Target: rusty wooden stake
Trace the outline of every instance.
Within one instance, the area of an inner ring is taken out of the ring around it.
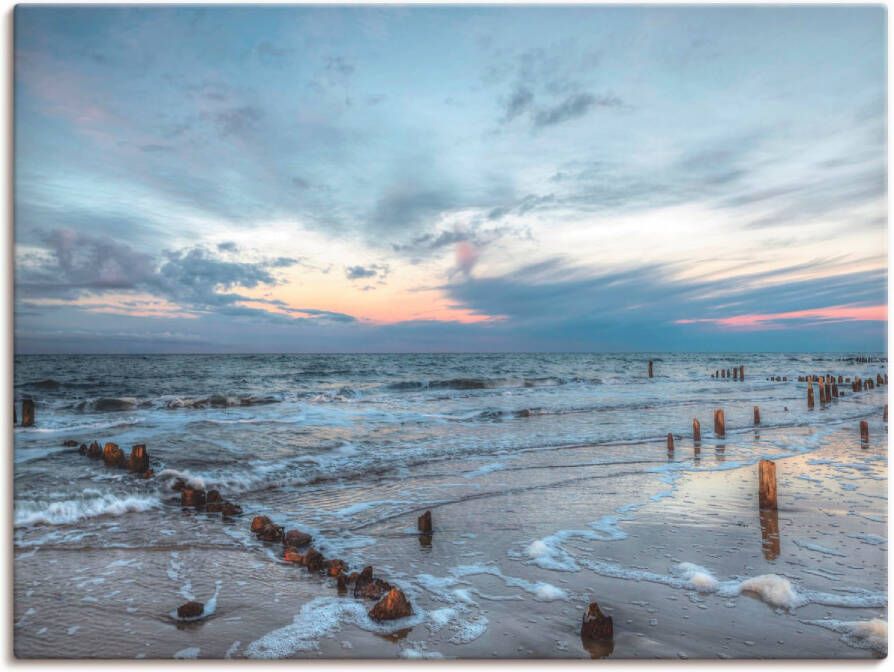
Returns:
[[[753,406],[753,422],[755,426],[760,425],[761,423],[760,414],[760,410],[758,406]]]
[[[667,433],[667,452],[672,455],[674,451],[674,438],[672,433]]]
[[[869,427],[867,421],[864,420],[860,422],[860,428],[861,442],[866,445],[869,441]]]
[[[814,393],[813,386],[812,382],[807,382],[807,408],[811,411],[814,407]]]
[[[721,438],[725,438],[725,422],[724,411],[721,409],[716,409],[714,415],[714,433],[715,437]]]
[[[745,377],[744,372],[744,365],[740,365],[739,370],[739,380],[743,382]]]
[[[22,427],[30,427],[34,425],[35,421],[35,405],[33,399],[24,399],[22,402]]]
[[[693,419],[692,424],[693,440],[697,445],[701,440],[700,423],[698,419]]]
[[[777,491],[775,462],[768,460],[761,460],[759,463],[759,508],[762,510],[777,510]]]
[[[887,423],[888,421],[888,404],[885,404],[884,408],[883,417],[883,421]]]

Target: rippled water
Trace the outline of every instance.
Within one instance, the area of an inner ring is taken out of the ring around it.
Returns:
[[[365,550],[377,542],[370,526],[401,520],[386,533],[399,535],[420,509],[482,497],[481,488],[500,485],[502,495],[556,486],[544,476],[561,468],[563,483],[573,482],[583,467],[645,475],[655,472],[655,443],[669,432],[690,437],[692,418],[700,418],[705,445],[714,446],[711,418],[715,408],[725,408],[728,435],[724,458],[737,464],[757,458],[760,451],[787,455],[809,450],[843,423],[875,413],[884,401],[882,389],[849,396],[808,412],[798,375],[827,373],[868,377],[887,370],[885,362],[859,363],[849,356],[801,354],[525,354],[516,355],[32,356],[15,358],[15,396],[36,399],[37,426],[15,429],[15,520],[17,549],[165,549],[181,528],[166,514],[177,501],[169,486],[179,476],[216,488],[251,512],[271,513],[285,523],[296,520],[323,541],[325,551],[363,564]],[[67,439],[147,445],[157,477],[146,482],[102,466],[61,445]],[[551,548],[548,534],[542,552],[527,559],[545,569],[562,570],[568,550]],[[767,438],[757,451],[752,438],[752,406],[759,405]],[[193,541],[218,539],[219,521],[189,530]],[[711,378],[711,372],[745,364],[745,381]],[[516,558],[531,540],[522,534],[501,557]],[[224,531],[238,543],[252,543],[243,524]],[[530,595],[551,595],[556,586],[529,581]],[[657,477],[642,481],[642,501],[656,496]],[[679,469],[697,468],[688,453],[674,458]],[[591,537],[610,539],[614,521]],[[647,360],[654,360],[654,378],[647,378]],[[572,451],[586,445],[586,460]],[[635,495],[624,510],[636,510]]]

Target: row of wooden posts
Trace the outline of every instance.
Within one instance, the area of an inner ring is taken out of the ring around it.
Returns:
[[[714,436],[717,438],[725,438],[725,415],[723,409],[716,409],[714,413]],[[700,423],[698,419],[694,418],[692,422],[692,436],[696,455],[700,452],[701,432]],[[864,420],[860,424],[861,441],[865,444],[869,442],[869,433],[868,422]],[[673,433],[669,432],[666,440],[667,450],[669,454],[674,452],[675,448],[675,441]],[[758,427],[761,423],[761,416],[759,406],[753,406],[753,425]],[[885,403],[883,414],[883,420],[886,424],[888,420],[888,405]]]

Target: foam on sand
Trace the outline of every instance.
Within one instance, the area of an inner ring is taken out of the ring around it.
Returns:
[[[319,639],[338,631],[344,624],[349,623],[371,632],[385,634],[416,625],[424,620],[425,612],[414,606],[414,615],[383,624],[370,619],[367,613],[369,606],[358,600],[335,597],[318,597],[303,605],[291,624],[273,631],[248,644],[245,650],[246,657],[267,659],[284,658],[295,653],[319,650]]]
[[[634,569],[606,561],[596,560],[581,560],[582,564],[599,575],[626,580],[651,582],[678,589],[693,590],[702,593],[713,593],[726,598],[734,598],[744,594],[755,596],[772,607],[782,609],[795,609],[810,604],[838,607],[858,608],[886,607],[887,595],[860,589],[842,587],[838,589],[842,594],[827,593],[795,587],[788,578],[773,573],[739,579],[720,581],[708,570],[696,564],[686,562],[675,565],[667,575],[645,570]]]
[[[875,618],[868,621],[844,621],[832,619],[802,620],[804,624],[816,625],[842,634],[841,640],[853,648],[872,649],[887,656],[887,623],[884,619]]]

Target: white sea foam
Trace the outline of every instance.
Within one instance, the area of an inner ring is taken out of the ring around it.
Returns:
[[[161,503],[157,497],[149,496],[120,496],[107,493],[98,495],[58,501],[48,501],[16,500],[15,505],[15,527],[23,527],[41,524],[50,525],[64,525],[74,523],[84,519],[108,515],[115,516],[133,512],[140,512],[160,507]]]
[[[832,619],[802,620],[803,623],[819,626],[842,634],[841,640],[852,647],[866,649],[871,649],[881,653],[887,655],[887,623],[884,619],[875,618],[867,621],[844,621]]]
[[[357,600],[334,597],[318,597],[303,605],[291,624],[273,631],[250,643],[245,649],[245,654],[252,658],[284,658],[295,653],[318,650],[320,638],[336,632],[346,623],[351,623],[367,631],[384,634],[415,625],[423,621],[426,614],[419,609],[413,616],[384,623],[379,623],[371,619],[367,614],[368,606]]]
[[[173,658],[178,659],[195,659],[199,657],[200,651],[200,647],[189,647],[176,652],[173,656]]]
[[[582,564],[596,573],[613,578],[656,583],[679,589],[697,591],[703,593],[716,593],[719,597],[734,598],[746,593],[755,596],[771,606],[783,609],[794,609],[810,604],[839,607],[864,608],[887,606],[886,594],[859,589],[840,587],[840,593],[828,593],[795,587],[788,578],[774,574],[767,574],[741,579],[719,580],[707,569],[691,563],[681,563],[675,566],[670,573],[666,574],[631,568],[605,561],[584,559]]]
[[[846,557],[846,554],[825,547],[815,543],[799,541],[798,539],[793,539],[793,543],[798,546],[805,549],[821,553],[826,555],[842,557]]]

